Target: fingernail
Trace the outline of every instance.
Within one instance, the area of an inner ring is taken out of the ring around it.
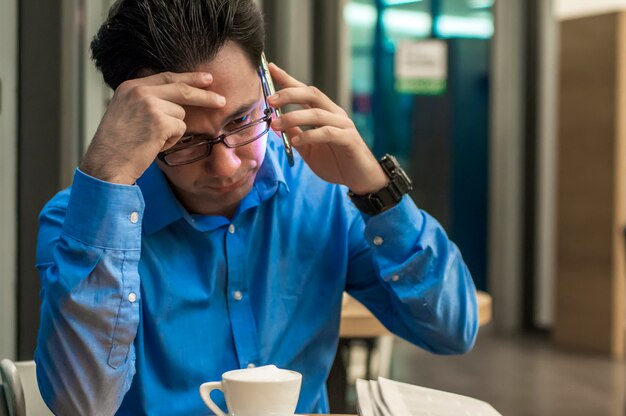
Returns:
[[[227,102],[226,101],[225,97],[221,96],[217,96],[217,102],[219,105],[223,105]]]
[[[268,97],[268,101],[276,101],[278,99],[278,95],[279,94],[275,93],[273,94]]]
[[[282,127],[282,123],[281,121],[277,119],[272,122],[272,126],[276,128],[276,129],[280,129]]]
[[[208,73],[204,73],[202,77],[204,81],[208,81],[206,82],[212,81],[212,75]]]

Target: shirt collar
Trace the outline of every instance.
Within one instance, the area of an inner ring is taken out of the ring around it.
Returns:
[[[164,175],[155,162],[151,165],[137,181],[137,185],[140,187],[145,202],[145,206],[142,224],[144,233],[151,234],[184,217],[188,214],[184,207],[182,206],[173,193]]]
[[[145,207],[142,225],[145,234],[151,234],[183,218],[195,228],[207,221],[197,221],[202,217],[211,217],[207,216],[192,215],[184,208],[173,193],[165,176],[155,161],[137,181],[145,201]],[[265,159],[256,176],[254,184],[250,192],[241,202],[236,215],[269,199],[282,187],[286,193],[290,191],[285,178],[280,159],[277,154],[280,148],[277,144],[277,137],[271,130],[268,136]],[[209,221],[210,224],[220,224],[224,221]]]
[[[286,157],[279,157],[279,153],[282,149],[282,143],[280,138],[271,130],[269,135],[268,135],[265,158],[255,180],[254,187],[257,191],[262,201],[264,201],[273,195],[282,184],[284,191],[289,192],[289,187],[286,181],[283,169],[284,164],[280,162],[286,162]]]

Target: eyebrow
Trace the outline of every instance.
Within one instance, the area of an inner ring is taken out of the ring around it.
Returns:
[[[248,103],[245,103],[241,105],[229,115],[225,117],[225,120],[230,120],[252,109],[253,106],[258,102],[258,98]]]
[[[252,109],[257,102],[258,102],[258,98],[246,103],[242,104],[235,110],[225,117],[224,118],[225,121],[229,121],[242,114]],[[197,136],[195,135],[202,136],[207,135],[207,133],[202,133],[190,131],[186,131],[183,136]]]

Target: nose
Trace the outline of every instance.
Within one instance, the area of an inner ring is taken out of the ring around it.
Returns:
[[[221,178],[227,178],[232,177],[241,165],[241,160],[237,154],[236,149],[229,148],[222,143],[218,143],[212,147],[211,154],[208,158],[204,159],[204,165],[205,169],[211,176]]]

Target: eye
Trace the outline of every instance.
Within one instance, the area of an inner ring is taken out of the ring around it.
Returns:
[[[181,138],[178,143],[182,145],[190,143],[193,139],[193,136],[189,135],[191,136],[186,136]]]
[[[204,136],[200,135],[187,135],[189,136],[184,136],[178,141],[174,147],[175,148],[184,147],[198,143],[204,140]]]
[[[231,130],[235,128],[239,127],[249,122],[250,117],[250,113],[235,119],[230,122],[227,127]]]

